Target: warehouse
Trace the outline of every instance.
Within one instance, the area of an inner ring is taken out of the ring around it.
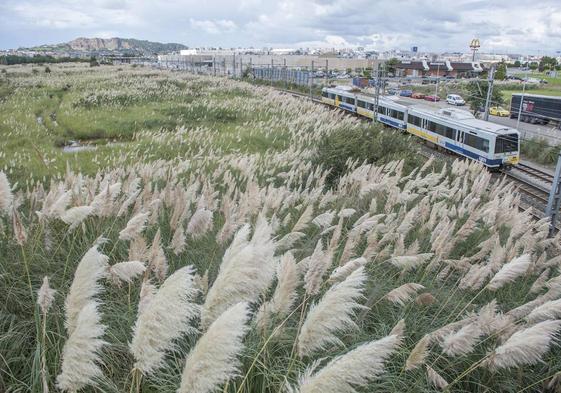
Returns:
[[[395,66],[396,76],[415,77],[450,77],[459,78],[476,76],[485,70],[479,62],[452,62],[448,61],[432,62],[423,60],[424,61],[403,61]]]

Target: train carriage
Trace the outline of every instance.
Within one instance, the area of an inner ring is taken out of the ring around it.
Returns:
[[[443,109],[435,111],[407,102],[402,102],[396,97],[379,97],[378,106],[377,120],[389,126],[405,131],[459,155],[482,162],[487,167],[495,168],[519,164],[519,134],[517,130],[507,127],[477,119],[468,111],[457,109]],[[375,97],[359,94],[357,90],[351,87],[337,87],[335,88],[323,88],[322,93],[322,102],[373,119],[375,111]]]

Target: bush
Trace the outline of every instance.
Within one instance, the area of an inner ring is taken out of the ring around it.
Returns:
[[[324,138],[317,148],[317,152],[314,158],[314,164],[330,169],[330,173],[327,179],[328,186],[333,186],[336,182],[347,170],[346,164],[348,159],[357,160],[369,163],[383,164],[396,159],[406,159],[405,168],[407,172],[421,162],[415,154],[410,154],[414,149],[409,137],[400,134],[396,131],[384,129],[383,125],[377,124],[351,130],[342,128],[334,131]]]
[[[47,65],[44,70],[45,73],[51,73],[51,70]]]

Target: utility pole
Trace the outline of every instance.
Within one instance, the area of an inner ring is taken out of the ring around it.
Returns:
[[[275,59],[271,58],[271,62],[270,75],[270,84],[272,87],[273,83],[273,76],[274,64],[274,60]]]
[[[375,97],[375,102],[374,109],[373,122],[377,121],[379,98],[381,84],[380,69],[380,63],[379,63],[376,70],[376,76]]]
[[[526,70],[526,74],[523,85],[523,89],[522,94],[520,100],[518,115],[517,120],[516,129],[518,130],[520,122],[521,114],[523,108],[523,104],[525,93],[526,85],[528,78],[528,73]]]
[[[312,59],[311,64],[311,71],[310,88],[310,100],[314,101],[313,100],[313,90],[314,72],[314,62]]]
[[[328,86],[328,74],[329,70],[328,65],[328,59],[326,59],[325,68],[325,86]]]
[[[549,195],[547,207],[545,212],[546,216],[550,217],[550,228],[549,235],[552,236],[555,229],[555,225],[558,217],[561,204],[561,150],[558,155],[558,159],[555,172],[551,190]]]
[[[285,90],[288,90],[288,75],[286,63],[286,58],[283,58],[283,62],[284,76],[284,80]]]
[[[492,66],[489,72],[488,83],[488,88],[486,101],[485,105],[484,120],[488,122],[489,114],[489,109],[491,101],[493,87],[495,68],[495,66]]]
[[[435,103],[436,101],[436,97],[438,97],[439,80],[439,71],[440,63],[438,63],[437,66],[437,78],[436,82],[435,99]]]

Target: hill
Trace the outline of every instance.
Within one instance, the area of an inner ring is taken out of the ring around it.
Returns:
[[[178,51],[187,47],[181,44],[175,43],[162,43],[143,40],[119,38],[118,37],[110,38],[90,38],[80,37],[68,42],[52,45],[45,45],[34,47],[29,49],[36,51],[68,51],[89,52],[93,53],[98,52],[115,52],[144,54],[163,53]]]

